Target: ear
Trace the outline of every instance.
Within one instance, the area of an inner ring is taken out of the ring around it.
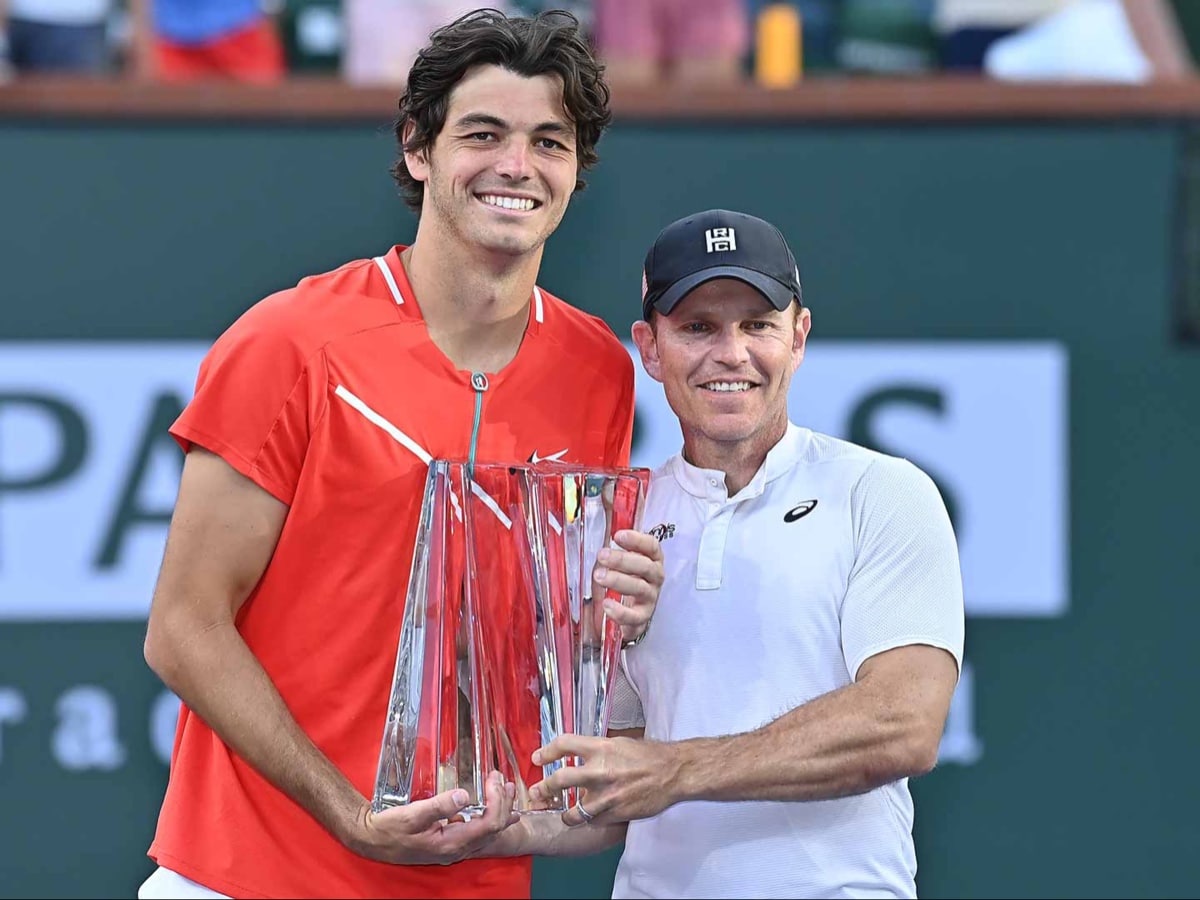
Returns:
[[[404,150],[405,164],[409,173],[415,180],[423,183],[427,181],[429,176],[428,148],[418,151]],[[415,129],[415,124],[411,120],[405,124],[403,132],[403,145],[407,146]]]
[[[655,380],[662,383],[661,363],[655,334],[653,329],[649,323],[643,320],[637,320],[632,326],[631,335],[635,345],[638,349],[643,367],[647,373]]]
[[[811,328],[811,313],[807,307],[801,307],[796,317],[793,336],[792,353],[792,364],[791,368],[793,375],[803,361],[807,338]]]

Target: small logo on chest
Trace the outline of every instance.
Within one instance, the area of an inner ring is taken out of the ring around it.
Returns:
[[[536,464],[543,461],[561,461],[563,456],[568,452],[568,447],[564,449],[541,457],[536,449],[529,458],[529,462]]]
[[[783,518],[786,523],[794,522],[809,514],[818,504],[817,499],[813,499],[802,502],[786,512]]]
[[[657,539],[660,543],[675,535],[676,526],[672,523],[662,523],[651,528],[647,533]]]

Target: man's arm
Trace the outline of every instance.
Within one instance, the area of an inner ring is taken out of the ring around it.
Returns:
[[[541,856],[575,857],[595,854],[623,842],[626,834],[627,822],[622,821],[611,824],[582,824],[568,827],[561,816],[539,814],[522,816],[520,824],[504,831],[474,855],[484,857],[536,855]],[[607,736],[640,739],[643,735],[644,728],[608,730]]]
[[[142,80],[151,80],[156,76],[154,54],[156,32],[152,6],[153,0],[128,0],[127,10],[129,23],[128,42],[126,49],[126,74]]]
[[[920,775],[932,769],[958,675],[957,664],[950,652],[930,646],[910,645],[885,651],[864,662],[854,683],[799,706],[758,729],[737,735],[666,742],[562,736],[534,754],[534,762],[542,765],[572,753],[585,758],[584,766],[563,767],[531,790],[541,798],[572,786],[586,788],[586,809],[602,824],[653,816],[675,803],[691,800],[730,801],[759,800],[790,801],[822,800],[862,793],[900,778]],[[577,810],[570,810],[562,817],[569,826],[583,822]]]
[[[950,652],[929,646],[911,645],[890,650],[866,660],[855,683],[806,703],[754,732],[736,736],[683,742],[678,786],[673,789],[683,799],[730,800],[822,800],[862,793],[900,778],[923,775],[935,766],[940,740],[958,675],[957,664]]]
[[[1159,81],[1177,81],[1191,78],[1193,68],[1190,53],[1173,7],[1165,0],[1120,0],[1128,22],[1140,47],[1152,66],[1152,79]]]
[[[10,48],[8,32],[8,0],[0,0],[0,83],[10,78],[13,74],[10,59]]]
[[[467,802],[466,792],[446,792],[430,800],[374,814],[367,801],[298,726],[271,680],[236,629],[235,617],[269,564],[286,517],[288,507],[212,453],[195,446],[187,455],[150,614],[144,656],[153,671],[241,757],[311,814],[347,847],[365,857],[390,862],[449,862],[462,857],[510,823],[513,790],[492,780],[488,788],[488,813],[472,822],[441,825],[441,820],[454,816]]]
[[[539,814],[521,815],[519,823],[507,829],[472,855],[478,857],[549,856],[560,857],[575,857],[592,855],[623,842],[628,822],[622,821],[611,824],[592,823],[569,826],[565,823],[565,815]]]

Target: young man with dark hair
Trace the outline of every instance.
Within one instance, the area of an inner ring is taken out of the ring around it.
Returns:
[[[561,219],[609,119],[607,88],[574,20],[560,14],[513,20],[494,10],[478,10],[435,32],[416,62],[400,105],[398,181],[420,215],[415,242],[307,279],[254,305],[219,338],[201,366],[194,397],[171,430],[187,455],[149,620],[144,654],[151,667],[183,701],[168,786],[150,855],[159,865],[139,896],[340,897],[529,896],[530,859],[473,859],[512,823],[513,788],[493,772],[482,817],[455,821],[468,799],[459,789],[378,813],[370,807],[428,462],[433,458],[508,461],[550,456],[585,465],[621,466],[628,462],[633,419],[633,371],[627,352],[605,324],[535,286],[544,244]],[[633,600],[610,611],[630,641],[644,632],[662,580],[661,552],[654,537],[622,531],[601,557],[600,582]]]

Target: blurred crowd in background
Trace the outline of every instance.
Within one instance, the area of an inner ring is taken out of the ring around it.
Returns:
[[[353,85],[401,85],[414,55],[431,30],[478,6],[491,6],[517,15],[566,8],[584,22],[614,85],[680,83],[705,86],[751,82],[781,88],[822,73],[904,75],[955,72],[1013,79],[1095,79],[1136,83],[1163,76],[1182,55],[1171,4],[1161,0],[496,0],[490,3],[465,0],[0,0],[0,78],[13,79],[28,73],[69,73],[175,82],[217,77],[259,84],[318,74],[340,78]]]

